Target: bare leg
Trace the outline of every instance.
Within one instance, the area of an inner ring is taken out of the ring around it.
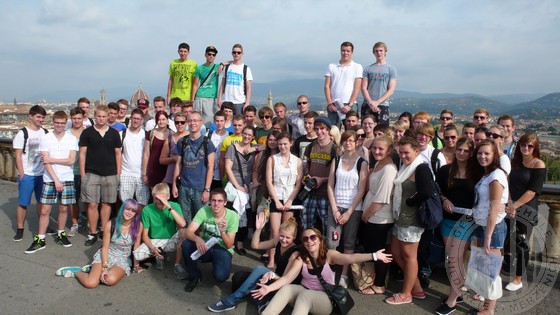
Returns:
[[[111,205],[107,203],[102,203],[101,206],[101,227],[104,227],[107,222],[109,221],[111,213]]]
[[[64,230],[65,228],[66,223],[68,214],[68,206],[66,205],[61,205],[63,204],[59,205],[58,227],[58,230]]]
[[[20,205],[18,205],[16,209],[16,217],[17,227],[18,229],[22,229],[24,228],[25,218],[26,220],[27,207],[24,207]]]
[[[98,204],[99,203],[89,203],[87,207],[87,210],[88,222],[90,226],[90,234],[94,235],[97,234],[97,224],[99,219]]]
[[[126,274],[125,270],[120,267],[116,266],[112,266],[108,271],[108,273],[106,277],[105,276],[105,281],[106,285],[111,286],[117,284]]]
[[[413,291],[414,292],[422,291],[422,289],[418,279],[418,264],[417,260],[418,242],[412,243],[403,242],[399,241],[402,251],[402,267],[404,275],[404,280],[403,287],[401,293],[404,297],[409,297]]]
[[[78,224],[79,215],[80,209],[78,204],[77,203],[75,204],[70,205],[70,209],[71,219],[72,225],[77,224]]]
[[[100,282],[100,278],[102,271],[101,272],[102,267],[100,263],[94,263],[91,268],[90,273],[86,273],[80,272],[75,273],[75,276],[77,279],[84,287],[89,288],[94,288],[98,286]]]
[[[49,221],[49,217],[51,209],[51,205],[49,204],[50,205],[44,204],[46,205],[42,205],[42,206],[39,217],[39,221],[38,234],[43,235],[47,234],[46,233]]]
[[[282,217],[282,213],[274,212],[276,213],[270,213],[270,223],[271,235],[271,239],[277,239],[279,236],[279,230],[281,222]],[[274,255],[275,257],[275,248],[271,248],[269,254],[269,261],[266,268],[273,269],[275,265]]]

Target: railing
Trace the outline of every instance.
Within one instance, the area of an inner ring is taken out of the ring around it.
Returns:
[[[12,145],[12,139],[4,138],[0,138],[0,179],[11,181],[17,181],[17,175],[15,159],[15,152]]]

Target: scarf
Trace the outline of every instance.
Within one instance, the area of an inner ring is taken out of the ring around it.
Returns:
[[[415,171],[418,166],[423,163],[423,157],[419,154],[413,161],[412,163],[406,166],[404,165],[400,168],[394,181],[393,204],[392,209],[393,207],[393,217],[396,221],[399,216],[401,208],[402,196],[402,183],[408,179]]]

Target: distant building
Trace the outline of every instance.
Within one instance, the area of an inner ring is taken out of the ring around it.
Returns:
[[[273,107],[272,93],[270,89],[269,92],[269,93],[267,101],[267,106],[272,109]]]
[[[151,103],[151,99],[145,90],[144,91],[141,84],[139,84],[139,86],[137,90],[135,91],[130,100],[130,105],[133,107],[135,107],[138,99],[143,98],[149,100],[150,100],[150,104]]]

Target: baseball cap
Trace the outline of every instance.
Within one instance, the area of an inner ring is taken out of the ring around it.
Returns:
[[[149,107],[149,100],[142,98],[141,98],[137,100],[137,107],[142,107],[144,108]]]
[[[321,116],[317,117],[316,117],[314,121],[314,125],[319,124],[317,123],[322,123],[326,125],[326,127],[330,130],[332,126],[332,125],[328,118]]]
[[[218,52],[218,50],[213,46],[209,46],[207,47],[205,52],[207,53],[210,52],[214,52],[216,55]]]

